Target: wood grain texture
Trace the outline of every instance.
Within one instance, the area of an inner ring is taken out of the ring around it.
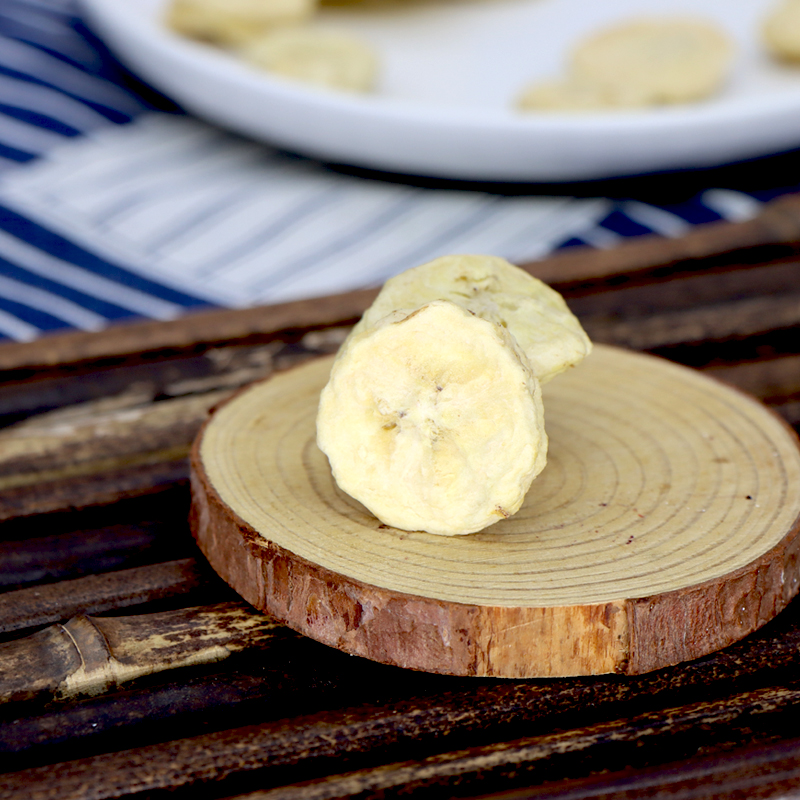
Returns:
[[[619,278],[629,282],[647,276],[651,278],[668,270],[670,274],[740,264],[764,263],[777,257],[789,257],[798,252],[797,244],[800,239],[800,197],[795,194],[781,197],[766,205],[762,212],[753,219],[738,223],[720,222],[696,226],[681,237],[642,236],[629,239],[610,249],[598,250],[569,249],[527,266],[537,277],[566,291],[579,287],[597,286]]]
[[[368,289],[324,297],[246,309],[202,311],[188,314],[171,322],[140,321],[113,326],[99,335],[77,331],[42,337],[33,342],[13,344],[0,343],[0,370],[31,373],[49,367],[100,361],[111,362],[134,355],[140,358],[157,351],[162,357],[189,349],[202,352],[208,345],[222,346],[230,342],[258,342],[272,338],[277,333],[289,330],[302,331],[355,322],[376,296],[378,289]]]
[[[169,562],[121,570],[7,592],[0,594],[0,633],[21,630],[67,619],[79,613],[95,613],[138,605],[192,593],[208,584],[209,578],[208,572],[193,559],[187,558]]]
[[[27,584],[76,578],[84,575],[134,567],[179,557],[180,551],[169,537],[168,526],[171,521],[173,527],[179,519],[177,512],[171,520],[151,520],[133,521],[123,524],[74,529],[46,535],[0,541],[0,584],[6,591],[19,589]]]
[[[58,479],[25,484],[5,491],[0,496],[0,522],[9,521],[18,522],[27,517],[107,505],[170,490],[176,486],[189,481],[188,457],[173,458],[174,450],[158,453],[151,453],[153,460],[121,466],[117,469],[100,469],[96,472]],[[182,446],[177,452],[184,452]]]
[[[433,798],[454,794],[474,794],[493,784],[534,784],[556,769],[555,762],[562,762],[561,774],[583,774],[597,768],[620,767],[631,759],[631,750],[662,746],[665,754],[702,748],[697,723],[716,729],[727,728],[729,734],[744,727],[751,736],[754,729],[775,723],[776,714],[795,711],[800,703],[800,689],[771,688],[727,698],[723,701],[703,702],[576,729],[545,734],[447,753],[420,760],[401,762],[239,796],[236,800],[334,800],[345,797],[361,799],[406,797]]]
[[[215,347],[201,356],[160,364],[148,372],[139,365],[94,373],[89,381],[83,373],[59,380],[53,377],[3,386],[0,395],[0,411],[14,418],[15,401],[25,411],[64,405],[0,428],[0,521],[113,502],[158,491],[188,479],[188,450],[209,409],[241,386],[319,354],[335,351],[348,329],[334,328],[306,333],[295,345],[273,342],[262,346]]]
[[[86,410],[93,401],[102,410],[114,405],[118,407],[225,388],[233,388],[267,376],[271,370],[273,354],[285,345],[281,340],[259,345],[240,344],[234,347],[213,346],[198,354],[190,350],[177,356],[167,354],[146,359],[132,355],[110,364],[101,364],[86,368],[66,365],[37,370],[30,375],[7,373],[0,375],[3,389],[0,399],[0,423],[9,424],[32,414],[43,414],[53,409],[81,406]]]
[[[517,770],[523,780],[568,779],[582,769],[622,768],[629,758],[661,763],[715,741],[724,748],[728,735],[751,736],[757,728],[765,734],[790,720],[800,706],[798,688],[777,687],[730,694],[724,699],[696,702],[677,707],[657,705],[653,713],[632,712],[619,702],[628,694],[640,694],[645,705],[658,695],[635,683],[556,685],[565,703],[578,713],[565,719],[548,683],[511,684],[503,682],[457,693],[429,696],[414,704],[397,702],[390,706],[342,709],[213,732],[117,752],[77,759],[62,765],[56,773],[43,766],[0,776],[0,797],[15,799],[95,800],[164,790],[197,792],[198,784],[209,797],[232,797],[234,786],[249,783],[253,788],[279,786],[294,798],[292,784],[314,775],[327,775],[341,797],[381,797],[381,788],[372,793],[366,780],[354,787],[347,772],[363,766],[362,777],[397,785],[398,770],[409,769],[402,777],[429,778],[433,797],[458,796],[458,775],[478,777],[484,765],[490,785],[508,786]],[[607,717],[597,722],[592,700],[597,699]],[[521,718],[535,734],[520,738]],[[401,753],[422,764],[396,763]],[[517,726],[503,726],[502,721],[516,717]],[[630,712],[615,718],[614,710]],[[500,739],[486,738],[486,729]]]
[[[225,389],[152,403],[132,401],[106,408],[94,403],[44,414],[0,430],[0,492],[30,485],[107,472],[126,467],[179,459],[186,456],[191,442],[211,407],[230,395]]]
[[[781,328],[789,329],[800,326],[800,293],[741,299],[722,304],[692,309],[668,310],[626,318],[602,317],[583,317],[581,322],[594,341],[617,345],[639,350],[651,350],[679,344],[753,336]]]
[[[271,370],[272,345],[260,347],[211,349],[206,355],[218,371],[212,372],[192,370],[191,375],[147,386],[144,401],[139,371],[132,376],[134,390],[38,416],[36,426],[17,425],[6,428],[1,437],[30,437],[31,444],[42,445],[33,434],[37,427],[41,436],[48,427],[57,427],[60,419],[74,427],[72,436],[52,436],[47,444],[46,457],[33,449],[11,468],[12,454],[0,458],[0,476],[17,487],[0,493],[0,521],[66,509],[97,505],[151,492],[188,479],[188,465],[184,459],[171,460],[170,454],[187,452],[192,437],[203,420],[204,406],[212,406],[215,398],[224,396],[223,386],[234,387]],[[792,424],[800,423],[800,372],[791,357],[745,364],[728,374],[725,367],[718,367],[720,376],[772,405]],[[626,346],[647,341],[650,345],[677,343],[670,313],[649,315],[644,322],[639,318],[650,307],[633,304],[637,312],[626,322],[624,313],[610,305],[601,313],[595,308],[584,323],[599,334]],[[723,303],[720,307],[701,308],[689,313],[683,308],[681,332],[694,341],[699,336],[720,336],[742,326],[732,307]],[[286,368],[318,353],[335,351],[347,329],[338,328],[306,334],[299,345],[277,356],[278,367]],[[79,449],[85,457],[82,472],[50,481],[43,480],[49,464],[68,463],[70,449]],[[103,437],[93,440],[98,427],[107,435],[116,426],[96,424],[128,410],[132,413],[124,437],[115,437],[120,449],[111,448]],[[778,318],[768,310],[752,317],[759,329],[772,325]],[[159,438],[170,443],[171,448],[148,452],[141,444]],[[92,464],[101,465],[113,457],[126,465],[117,470],[92,470]],[[177,403],[172,400],[147,400],[158,393],[170,395],[190,392]],[[38,394],[31,388],[32,396],[20,396],[26,407],[36,407]],[[172,421],[158,429],[155,423],[173,408]],[[90,385],[102,388],[104,377],[102,372],[93,378]],[[3,387],[3,398],[7,392],[22,388],[22,384]],[[711,351],[717,359],[723,352],[718,345]],[[115,392],[120,388],[116,382],[106,388]],[[694,285],[688,295],[698,295]]]
[[[714,756],[696,757],[659,767],[620,770],[612,773],[515,790],[495,791],[480,795],[480,800],[609,800],[724,800],[743,798],[750,800],[796,800],[800,795],[800,739],[792,738],[784,741],[736,748]]]
[[[768,360],[751,362],[744,362],[733,365],[714,365],[706,369],[706,373],[720,379],[756,396],[768,403],[778,403],[795,398],[800,398],[800,355],[786,355]]]
[[[480,734],[491,741],[513,729],[523,735],[536,725],[546,730],[557,716],[574,713],[586,722],[586,713],[613,714],[617,706],[653,709],[722,696],[754,686],[775,684],[796,673],[800,648],[800,606],[794,605],[756,636],[693,663],[620,680],[616,675],[590,681],[569,679],[519,682],[447,678],[406,670],[402,671],[362,659],[353,659],[283,628],[279,649],[271,650],[269,659],[263,659],[258,638],[244,639],[254,682],[240,683],[242,664],[238,665],[239,677],[220,675],[195,684],[196,690],[184,698],[174,687],[162,690],[158,704],[171,703],[175,716],[255,700],[279,685],[286,715],[293,716],[307,703],[309,691],[323,689],[331,708],[354,708],[367,702],[383,704],[380,713],[387,720],[382,730],[405,730],[411,725],[421,724],[431,737],[447,735],[448,742],[462,741],[476,743]],[[81,735],[95,734],[117,726],[119,720],[146,714],[157,701],[148,694],[130,698],[130,711],[123,699],[112,696],[102,703],[95,701],[98,726]],[[90,712],[67,708],[56,711],[38,725],[27,726],[31,735],[51,740],[70,728],[74,719],[85,719]],[[133,635],[141,638],[152,632],[149,613],[127,617]],[[207,607],[207,616],[194,616],[197,638],[202,640],[203,626],[216,627],[213,608]],[[0,752],[15,751],[19,733],[0,730]],[[235,716],[232,708],[223,727],[230,727]],[[26,675],[29,684],[37,679],[34,671]],[[397,707],[397,698],[403,698],[403,709]],[[270,686],[255,685],[265,679]],[[362,741],[365,750],[372,745]]]
[[[193,528],[199,544],[218,573],[252,604],[268,611],[299,631],[343,650],[401,666],[462,675],[525,677],[621,672],[637,674],[693,658],[723,647],[761,626],[785,606],[799,589],[800,499],[792,489],[800,479],[800,455],[795,437],[781,422],[754,401],[702,376],[653,358],[600,347],[585,364],[547,387],[545,406],[551,443],[550,462],[517,515],[471,537],[442,537],[390,530],[334,486],[326,461],[313,444],[316,401],[330,364],[323,360],[249,389],[219,410],[196,444],[193,456]]]
[[[733,365],[712,365],[705,370],[707,374],[720,379],[756,396],[784,418],[791,425],[800,427],[800,355],[785,355],[768,360],[752,362],[745,362]]]

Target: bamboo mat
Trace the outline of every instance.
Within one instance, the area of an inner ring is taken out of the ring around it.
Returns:
[[[241,602],[209,569],[193,544],[188,525],[188,449],[209,408],[240,386],[316,355],[333,352],[372,294],[366,292],[253,309],[200,312],[171,321],[119,325],[104,333],[74,332],[0,347],[0,582],[0,700],[0,797],[17,799],[175,796],[287,798],[488,796],[649,797],[791,796],[800,783],[800,746],[796,737],[800,625],[797,602],[744,641],[695,661],[643,675],[545,680],[462,679],[403,670],[354,658],[275,626]],[[700,226],[681,239],[643,237],[614,250],[563,253],[532,269],[558,286],[595,340],[661,355],[732,383],[759,398],[796,428],[800,422],[799,283],[800,217],[798,200],[787,197],[746,223]]]

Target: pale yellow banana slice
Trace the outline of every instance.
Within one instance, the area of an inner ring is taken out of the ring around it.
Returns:
[[[239,54],[244,60],[273,74],[281,77],[327,89],[361,93],[372,91],[376,84],[379,68],[377,55],[367,43],[352,35],[334,31],[298,26],[276,29],[249,41],[240,49]]]
[[[503,325],[483,318],[452,302],[436,299],[409,313],[394,312],[349,337],[334,364],[329,382],[322,392],[317,421],[317,443],[329,459],[337,486],[359,501],[387,525],[406,530],[421,530],[446,536],[473,533],[517,512],[533,479],[545,466],[547,445],[540,386],[521,351]]]
[[[702,19],[654,18],[634,20],[598,33],[581,44],[573,54],[569,72],[572,80],[595,85],[612,106],[643,106],[696,101],[710,96],[720,88],[727,75],[734,50],[725,32],[716,25]]]
[[[304,22],[311,18],[317,7],[317,0],[172,0],[167,4],[165,21],[170,28],[185,36],[224,45],[237,45],[278,26]]]
[[[383,317],[398,309],[412,310],[433,300],[444,299],[455,303],[481,317],[506,327],[526,356],[535,375],[544,384],[559,373],[580,362],[591,350],[591,342],[559,293],[521,269],[498,257],[483,255],[455,255],[443,257],[406,271],[387,281],[373,305],[367,310],[354,330],[354,334],[373,326]]]
[[[772,7],[763,23],[762,30],[762,39],[769,52],[778,59],[794,62],[800,61],[800,0],[782,0]]]
[[[602,88],[590,83],[581,82],[568,78],[564,79],[532,83],[524,87],[516,102],[517,109],[524,112],[533,111],[575,112],[596,111],[613,106],[613,101],[603,93]]]

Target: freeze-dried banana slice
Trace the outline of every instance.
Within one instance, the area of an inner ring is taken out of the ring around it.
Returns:
[[[235,45],[262,34],[275,26],[304,22],[310,18],[316,9],[317,0],[173,0],[167,9],[166,22],[170,28],[188,37],[226,45]]]
[[[687,102],[707,97],[718,89],[726,76],[732,53],[732,47],[727,37],[718,27],[699,19],[641,19],[599,33],[581,44],[573,54],[569,71],[569,80],[596,86],[611,105],[638,106]]]
[[[598,87],[593,85],[567,80],[533,83],[524,88],[516,102],[516,107],[522,111],[588,111],[608,108],[610,104],[608,99]]]
[[[354,92],[370,92],[374,87],[378,72],[378,58],[372,49],[358,38],[338,32],[308,28],[296,27],[275,30],[248,42],[238,52],[249,63],[286,78],[326,88]]]
[[[377,298],[354,329],[354,334],[374,325],[384,316],[398,309],[412,310],[433,300],[445,299],[457,304],[479,316],[506,327],[526,356],[535,375],[543,384],[559,373],[581,361],[591,350],[591,342],[559,293],[518,267],[499,257],[483,255],[456,255],[443,257],[406,271],[387,281]]]
[[[777,58],[789,61],[800,61],[800,0],[782,0],[784,1],[774,6],[763,22],[762,37],[767,49]]]
[[[702,20],[686,19],[645,19],[632,21],[599,33],[581,43],[574,52],[565,77],[561,79],[531,84],[524,88],[515,103],[520,111],[584,111],[641,107],[695,101],[709,96],[719,89],[727,73],[733,49],[727,38],[717,27]]]
[[[533,479],[545,465],[547,447],[540,387],[516,344],[502,325],[484,319],[453,303],[437,299],[408,314],[396,312],[349,338],[334,363],[330,379],[321,395],[317,424],[317,443],[328,457],[336,484],[389,526],[444,535],[470,534],[517,512]]]

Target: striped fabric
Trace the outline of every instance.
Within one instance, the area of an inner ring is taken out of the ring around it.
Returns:
[[[69,238],[6,205],[2,194],[7,181],[29,165],[79,137],[89,137],[96,132],[128,123],[154,107],[172,111],[171,105],[131,79],[83,24],[72,0],[0,0],[0,338],[28,341],[45,332],[72,327],[87,330],[99,330],[114,321],[132,317],[173,318],[185,309],[205,304],[190,292],[180,292],[137,274],[123,260],[107,260]]]
[[[322,295],[375,284],[408,267],[448,252],[492,252],[519,262],[539,258],[557,248],[582,244],[610,248],[625,238],[652,232],[679,237],[693,224],[720,219],[743,220],[755,214],[766,197],[712,188],[681,206],[660,207],[636,201],[499,195],[479,192],[421,188],[342,175],[315,164],[236,137],[188,117],[127,74],[82,23],[72,0],[0,0],[0,338],[25,341],[64,327],[95,331],[112,323],[136,317],[171,319],[192,308],[219,305],[233,307]]]

